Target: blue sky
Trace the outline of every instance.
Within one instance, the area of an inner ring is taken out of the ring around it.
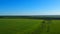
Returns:
[[[0,15],[60,15],[60,0],[0,0]]]

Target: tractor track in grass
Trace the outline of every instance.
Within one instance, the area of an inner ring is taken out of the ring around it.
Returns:
[[[48,34],[50,32],[47,32],[47,25],[49,24],[45,23],[41,23],[38,27],[34,32],[31,33],[34,34]]]

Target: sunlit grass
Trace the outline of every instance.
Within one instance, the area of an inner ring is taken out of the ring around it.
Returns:
[[[49,25],[49,32],[47,32],[48,27],[47,29],[48,24],[46,23],[44,24],[44,28],[42,30],[42,23],[43,25],[42,20],[37,20],[39,19],[35,20],[37,19],[0,19],[0,34],[60,34],[60,20],[52,20],[50,24]]]

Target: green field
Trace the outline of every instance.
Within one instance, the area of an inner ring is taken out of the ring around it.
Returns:
[[[48,24],[46,23],[43,28],[42,30],[42,20],[34,19],[0,19],[0,34],[60,34],[60,20],[52,20],[49,26],[49,32],[47,32],[47,28]]]

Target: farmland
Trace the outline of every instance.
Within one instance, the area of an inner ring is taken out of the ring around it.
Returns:
[[[42,22],[43,20],[38,19],[40,20],[36,19],[0,19],[0,34],[60,34],[60,20],[52,20],[49,26],[49,32],[47,32],[47,28],[48,24],[45,24],[44,28],[42,30]]]

